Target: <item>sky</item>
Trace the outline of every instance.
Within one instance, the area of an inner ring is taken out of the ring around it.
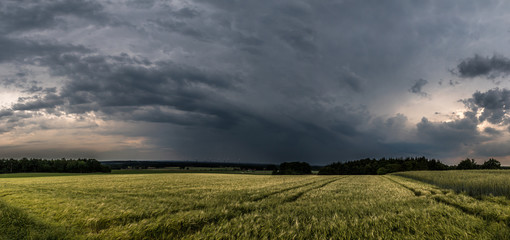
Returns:
[[[466,158],[474,158],[480,163],[493,156],[504,165],[510,164],[510,1],[367,1],[333,0],[313,1],[291,0],[270,1],[266,0],[53,0],[1,0],[0,5],[0,158],[38,157],[43,158],[95,158],[101,160],[184,160],[277,163],[285,161],[305,161],[316,165],[366,158],[421,156],[439,159],[446,164],[455,164]]]

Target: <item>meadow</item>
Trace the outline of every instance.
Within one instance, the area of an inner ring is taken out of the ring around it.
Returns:
[[[464,193],[397,175],[319,176],[315,175],[293,176],[199,173],[179,173],[131,174],[97,174],[44,176],[24,175],[16,177],[0,178],[0,239],[509,239],[510,201],[505,197],[491,196],[475,198]],[[487,177],[492,174],[479,171]]]

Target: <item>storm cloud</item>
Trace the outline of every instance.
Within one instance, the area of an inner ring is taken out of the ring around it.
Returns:
[[[482,76],[489,78],[494,78],[500,76],[507,76],[510,72],[510,59],[500,55],[494,55],[491,57],[483,57],[479,55],[475,55],[474,57],[466,59],[459,63],[457,67],[458,73],[460,77],[466,78],[470,78]]]
[[[0,120],[5,152],[19,157],[23,152],[53,154],[57,157],[83,156],[87,153],[101,159],[185,159],[274,162],[297,160],[320,164],[369,157],[426,155],[437,158],[463,158],[478,147],[508,135],[500,126],[508,123],[508,85],[489,81],[468,83],[460,78],[506,76],[510,65],[505,52],[488,57],[480,57],[503,49],[501,28],[509,23],[487,17],[505,13],[510,6],[497,6],[492,0],[482,6],[474,2],[455,2],[433,1],[425,3],[338,1],[317,2],[301,1],[124,1],[38,1],[24,0],[0,2]],[[446,88],[427,83],[452,78],[447,69],[456,67],[457,74],[449,83],[455,87]],[[494,43],[495,48],[484,46],[483,41]],[[61,155],[54,145],[62,146]],[[454,112],[450,114],[434,114],[437,112]],[[474,19],[487,19],[482,24]],[[419,79],[412,84],[408,79]],[[490,124],[482,129],[479,124]],[[414,94],[427,97],[418,99]],[[484,156],[487,152],[475,151]]]
[[[493,124],[506,124],[510,123],[507,113],[510,108],[510,90],[497,88],[482,92],[478,91],[473,94],[471,98],[462,101],[474,112],[480,111],[481,113],[479,119],[481,122],[486,121]]]
[[[426,96],[428,95],[427,93],[422,91],[422,89],[428,82],[428,81],[423,79],[419,79],[419,80],[415,82],[415,84],[408,90],[412,93],[414,93],[422,96]]]

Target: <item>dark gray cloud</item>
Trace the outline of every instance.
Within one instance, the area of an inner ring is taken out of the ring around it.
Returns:
[[[4,110],[0,110],[0,118],[6,117],[7,116],[11,116],[13,115],[13,111],[9,109],[2,109]]]
[[[351,1],[226,1],[222,0],[194,1],[1,1],[0,7],[0,66],[4,69],[32,69],[35,73],[11,70],[3,72],[3,88],[20,94],[17,100],[0,111],[0,120],[7,124],[2,131],[7,132],[15,128],[50,129],[56,127],[41,120],[45,116],[70,116],[74,118],[94,118],[117,123],[137,125],[136,129],[112,129],[98,134],[143,138],[152,147],[151,151],[170,149],[187,158],[212,159],[227,158],[232,161],[274,161],[303,160],[317,163],[371,157],[431,154],[435,157],[450,156],[464,147],[482,143],[489,136],[497,136],[496,129],[486,128],[483,133],[477,129],[479,122],[506,123],[506,90],[497,89],[482,93],[478,92],[465,102],[468,108],[463,118],[447,122],[434,122],[429,114],[418,123],[417,114],[453,111],[424,106],[400,113],[402,104],[413,102],[407,91],[434,99],[437,86],[426,85],[428,80],[449,77],[445,68],[460,56],[467,56],[462,46],[469,46],[476,37],[471,34],[490,35],[473,28],[470,16],[475,16],[492,5],[492,1],[482,7],[474,3],[436,1],[404,4],[400,1],[371,2]],[[465,77],[505,75],[507,59],[498,55],[488,58],[476,56],[458,64],[458,76]],[[409,80],[419,78],[410,89]],[[469,96],[464,93],[453,100],[452,106],[457,99]],[[457,85],[457,80],[450,80],[450,85]],[[480,119],[474,115],[481,110]]]
[[[484,128],[483,132],[489,134],[489,135],[498,136],[503,135],[501,134],[503,133],[498,130],[494,128],[490,127],[485,127],[487,128]]]
[[[458,75],[464,78],[470,78],[482,76],[490,78],[494,78],[500,76],[505,76],[510,73],[510,59],[500,55],[494,55],[491,57],[483,57],[479,55],[475,55],[474,57],[468,58],[460,62],[457,67]]]
[[[510,108],[510,90],[504,89],[497,88],[482,92],[478,91],[473,94],[471,98],[463,100],[467,107],[469,107],[472,111],[476,111],[480,110],[481,112],[479,119],[481,122],[486,121],[493,124],[509,124],[509,118],[507,113]]]
[[[50,89],[46,93],[35,99],[22,99],[12,106],[13,110],[49,110],[56,109],[72,113],[83,113],[96,111],[107,116],[127,120],[166,122],[183,125],[209,125],[221,128],[229,128],[239,121],[238,113],[228,107],[229,103],[224,100],[216,91],[224,91],[235,89],[236,85],[240,80],[236,76],[207,71],[166,61],[152,62],[123,54],[116,56],[108,56],[92,55],[82,56],[70,53],[56,56],[52,55],[38,59],[38,66],[47,66],[53,76],[67,77],[71,79],[56,93]]]
[[[428,81],[423,79],[419,79],[419,80],[415,82],[415,84],[408,90],[412,93],[419,94],[417,95],[424,96],[428,96],[428,94],[426,92],[422,91],[422,89],[428,82]]]
[[[84,18],[98,23],[108,20],[102,12],[103,6],[96,1],[78,0],[67,0],[47,1],[25,0],[18,1],[6,0],[0,3],[0,32],[4,34],[11,33],[17,33],[32,30],[53,28],[55,26],[63,23],[61,18],[67,16],[74,16]]]
[[[37,98],[36,100],[29,100],[28,102],[22,103],[17,103],[12,106],[13,111],[14,110],[32,110],[47,109],[51,109],[60,106],[64,103],[63,99],[59,96],[50,93],[50,94],[45,95],[42,99]]]
[[[13,110],[44,110],[48,112],[55,109],[72,113],[95,112],[108,119],[168,123],[186,128],[192,126],[195,130],[187,129],[183,135],[193,136],[193,143],[187,141],[171,143],[186,151],[203,153],[200,157],[218,154],[218,146],[230,143],[243,150],[242,155],[252,154],[260,159],[275,160],[307,160],[316,157],[333,161],[339,153],[352,158],[363,152],[353,146],[360,144],[380,145],[376,140],[371,140],[371,135],[356,129],[370,120],[370,114],[362,109],[335,107],[335,117],[327,121],[317,114],[314,118],[298,116],[290,112],[285,116],[262,115],[250,108],[244,108],[227,100],[220,94],[241,91],[238,86],[244,81],[232,75],[215,73],[166,61],[162,62],[153,62],[124,54],[113,56],[63,54],[58,56],[49,56],[38,61],[39,66],[48,66],[53,76],[63,76],[69,78],[58,93],[50,92],[34,99],[22,99],[12,106]],[[306,113],[312,111],[324,112],[315,106],[300,105],[299,112]],[[386,123],[388,129],[394,129],[395,118]],[[203,138],[204,132],[215,132],[208,138]],[[201,150],[196,150],[196,146],[200,146]]]
[[[427,118],[423,118],[417,125],[417,136],[425,145],[425,149],[436,151],[444,153],[448,153],[454,150],[458,150],[463,147],[476,145],[486,140],[477,129],[478,120],[473,112],[466,112],[464,118],[449,122],[430,122]]]
[[[363,92],[364,88],[366,88],[366,80],[361,77],[357,74],[344,67],[340,71],[340,77],[339,77],[342,84],[346,86],[352,90],[359,93]]]
[[[91,51],[82,46],[77,46],[69,44],[61,44],[49,42],[18,39],[5,38],[0,35],[0,50],[2,53],[0,56],[0,63],[5,62],[9,62],[13,61],[20,62],[36,62],[40,56],[57,55],[68,52],[79,52],[83,53]]]
[[[482,144],[479,145],[473,148],[474,151],[477,155],[487,157],[485,158],[494,157],[498,159],[510,155],[510,149],[508,148],[508,144],[510,144],[510,142],[506,141],[492,141],[494,142],[489,142]]]

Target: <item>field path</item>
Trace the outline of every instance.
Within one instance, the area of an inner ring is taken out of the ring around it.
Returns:
[[[510,214],[509,201],[508,199],[498,198],[498,201],[494,201],[494,198],[488,197],[489,198],[478,199],[462,194],[454,194],[452,190],[441,189],[436,186],[428,184],[424,184],[418,181],[406,178],[391,176],[385,176],[384,178],[397,184],[407,189],[412,192],[417,196],[423,196],[434,200],[439,204],[443,204],[456,209],[464,213],[481,219],[489,223],[504,224],[510,227]]]

